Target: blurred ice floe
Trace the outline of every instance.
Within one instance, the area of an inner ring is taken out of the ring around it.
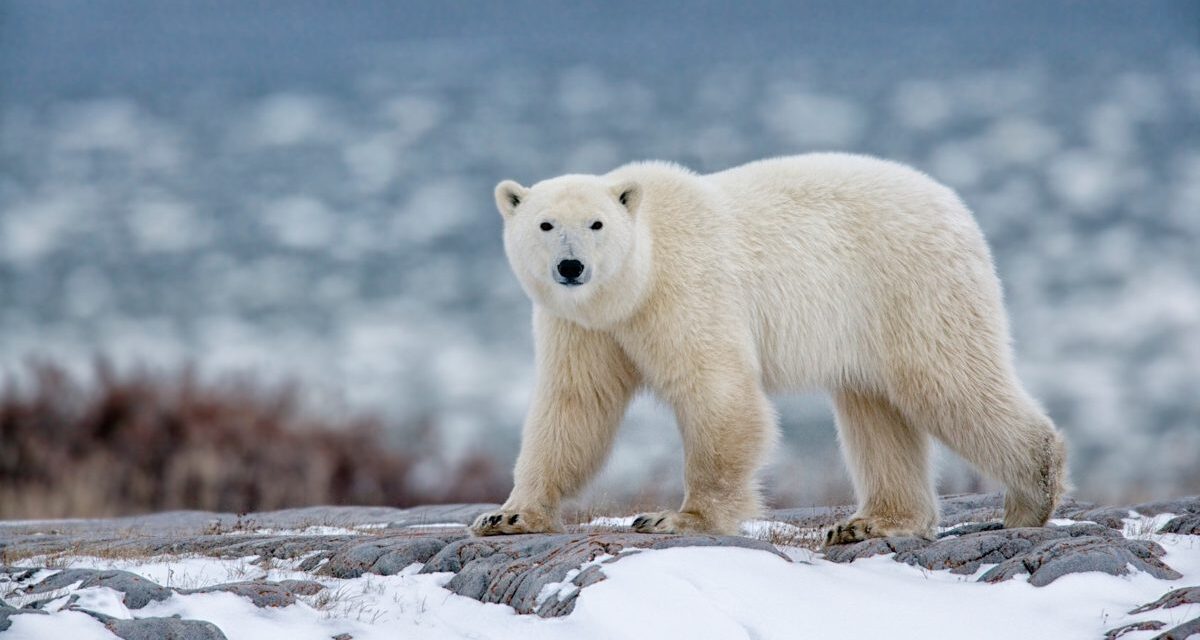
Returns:
[[[587,38],[554,40],[543,49],[471,36],[406,40],[355,48],[335,38],[289,53],[307,65],[303,74],[272,76],[254,56],[186,82],[166,82],[149,67],[130,66],[128,84],[89,82],[65,71],[32,80],[41,93],[5,94],[0,106],[0,368],[11,370],[29,354],[47,354],[82,369],[94,353],[111,354],[118,362],[194,360],[206,369],[248,368],[306,383],[315,405],[364,407],[438,425],[451,452],[483,448],[511,460],[533,376],[527,303],[505,264],[490,189],[502,177],[529,183],[566,171],[600,172],[627,160],[661,157],[707,172],[766,156],[830,149],[875,153],[912,164],[960,190],[991,239],[1009,304],[1022,376],[1070,436],[1076,484],[1098,499],[1200,489],[1200,400],[1200,60],[1194,39],[1091,48],[1085,34],[1061,46],[955,55],[976,46],[977,31],[952,32],[912,50],[882,49],[867,32],[838,49],[812,28],[775,58],[732,47],[719,56],[697,44],[671,43],[684,53],[648,55]],[[779,455],[777,488],[799,499],[847,486],[835,459],[830,415],[816,398],[784,400],[787,455]],[[667,410],[639,401],[599,491],[677,482],[677,446]],[[37,45],[11,38],[0,45],[0,57],[29,56]],[[150,44],[133,42],[110,56],[152,55]],[[962,487],[968,477],[951,465],[946,487]],[[250,38],[230,51],[272,53]],[[1013,19],[1014,39],[1035,26]],[[218,64],[202,50],[177,54]]]

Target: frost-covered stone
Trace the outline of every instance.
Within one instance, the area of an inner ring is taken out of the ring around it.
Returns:
[[[1123,528],[1125,519],[1134,514],[1145,516],[1153,516],[1165,513],[1186,514],[1200,514],[1200,495],[1182,498],[1149,502],[1126,507],[1097,506],[1084,503],[1066,504],[1056,512],[1056,517],[1092,521],[1116,529]]]
[[[1187,638],[1194,638],[1194,636],[1200,635],[1200,617],[1198,617],[1172,628],[1161,634],[1151,639],[1154,640],[1183,640]]]
[[[1200,586],[1195,586],[1191,587],[1186,587],[1173,590],[1153,602],[1138,607],[1128,612],[1132,614],[1142,613],[1156,609],[1165,609],[1188,604],[1200,603]]]
[[[1029,552],[1035,545],[1046,540],[1069,537],[1072,533],[1064,528],[1020,528],[978,532],[944,538],[925,546],[898,554],[895,560],[934,570],[946,569],[954,573],[969,575],[978,570],[981,565],[999,563]]]
[[[605,579],[606,566],[639,550],[683,546],[735,546],[779,553],[770,543],[739,537],[639,534],[610,527],[569,526],[566,534],[471,538],[463,525],[495,505],[439,505],[409,509],[365,508],[311,508],[239,516],[185,512],[122,519],[0,525],[0,551],[11,565],[39,556],[86,555],[127,558],[182,554],[228,558],[260,557],[267,568],[278,560],[318,577],[354,578],[366,574],[393,575],[418,562],[423,573],[453,573],[446,586],[453,592],[487,602],[508,604],[519,612],[551,617],[570,614],[582,589]],[[882,554],[894,554],[895,561],[970,576],[989,563],[997,566],[984,575],[990,582],[1029,573],[1032,585],[1047,584],[1063,574],[1087,571],[1126,572],[1129,568],[1168,578],[1178,575],[1162,561],[1163,549],[1152,541],[1123,538],[1121,529],[1128,514],[1177,513],[1162,531],[1183,534],[1200,508],[1196,497],[1115,508],[1065,500],[1055,516],[1102,520],[1041,528],[1003,529],[999,520],[1004,499],[1001,494],[950,496],[942,500],[943,526],[952,526],[933,540],[912,537],[876,539],[822,550],[826,559],[839,563]],[[49,573],[37,567],[0,567],[0,629],[12,618],[51,602],[101,618],[99,614],[81,609],[75,596],[61,601],[62,589],[104,586],[120,592],[127,607],[136,609],[171,595],[223,591],[246,597],[258,607],[286,607],[325,588],[316,581],[248,581],[185,590],[168,588],[125,571],[77,569]],[[767,518],[809,531],[827,527],[853,513],[853,506],[776,509]],[[13,602],[32,608],[12,609]]]
[[[1091,521],[1113,529],[1121,530],[1124,526],[1124,520],[1135,514],[1130,508],[1105,507],[1075,510],[1067,512],[1066,517],[1075,520]]]
[[[1066,574],[1096,571],[1117,575],[1127,575],[1132,567],[1161,579],[1176,579],[1182,576],[1157,558],[1165,553],[1157,544],[1151,542],[1135,541],[1099,536],[1082,537],[1050,540],[1036,545],[1028,552],[1004,561],[981,576],[980,581],[994,583],[1010,579],[1022,574],[1029,574],[1029,583],[1035,586],[1044,586]]]
[[[465,537],[465,530],[449,536],[429,536],[411,535],[371,539],[349,545],[333,553],[328,557],[328,561],[321,566],[318,573],[340,578],[354,578],[368,572],[383,575],[394,575],[412,563],[425,563],[453,540]]]
[[[1131,623],[1107,631],[1104,636],[1105,640],[1115,640],[1129,633],[1139,631],[1148,631],[1157,630],[1166,626],[1164,622],[1151,620]]]
[[[1140,514],[1148,516],[1158,515],[1163,513],[1186,514],[1200,514],[1200,496],[1190,496],[1188,497],[1143,503],[1133,506],[1132,509]]]
[[[6,631],[12,624],[11,618],[16,615],[33,614],[40,614],[44,615],[48,612],[36,609],[21,609],[15,608],[5,605],[0,606],[0,632]]]
[[[1149,541],[1124,539],[1117,531],[1095,523],[1078,523],[1067,526],[1055,527],[1002,529],[964,525],[948,532],[935,541],[909,537],[883,538],[827,548],[823,552],[826,559],[835,562],[848,562],[870,556],[894,553],[896,561],[933,570],[945,570],[964,575],[973,574],[986,564],[998,564],[980,579],[989,582],[1005,580],[1023,573],[1031,574],[1030,583],[1040,587],[1068,573],[1099,571],[1120,575],[1128,572],[1127,564],[1160,578],[1175,579],[1180,575],[1157,558],[1165,554],[1161,546]]]
[[[94,587],[108,587],[123,594],[123,604],[130,609],[140,609],[151,602],[164,600],[173,595],[174,591],[130,572],[118,570],[65,569],[26,587],[18,592],[27,595],[45,593],[73,587],[79,589]],[[44,604],[41,600],[31,604],[36,608]]]
[[[313,581],[295,580],[288,580],[279,582],[263,581],[248,581],[224,584],[192,589],[178,590],[178,593],[185,595],[201,593],[228,592],[248,599],[256,606],[261,608],[272,607],[284,607],[296,603],[296,595],[314,595],[325,588],[322,584]]]
[[[224,633],[215,625],[206,621],[168,617],[166,618],[116,619],[106,622],[105,627],[115,635],[124,640],[226,640]]]
[[[990,522],[979,522],[962,524],[946,531],[937,534],[937,538],[941,539],[943,538],[987,531],[1003,530],[1003,524],[997,520]]]
[[[826,560],[839,563],[847,563],[859,559],[879,555],[909,551],[923,547],[930,544],[929,540],[918,537],[909,536],[905,537],[874,538],[855,543],[829,547],[824,550],[824,556]]]
[[[1170,533],[1179,534],[1200,535],[1200,514],[1184,514],[1176,517],[1170,520],[1159,529],[1159,533]]]
[[[61,598],[65,589],[75,591],[92,587],[105,587],[121,593],[123,604],[131,610],[141,609],[152,602],[164,600],[176,593],[183,595],[205,593],[226,592],[247,598],[257,607],[284,607],[295,603],[297,595],[314,595],[326,587],[319,582],[305,580],[286,580],[277,582],[262,580],[237,582],[190,589],[175,589],[164,587],[142,577],[125,571],[114,570],[66,569],[11,592],[16,595],[51,594],[46,598],[26,603],[26,609],[39,610],[48,603]],[[113,619],[76,606],[79,597],[71,593],[64,607],[82,611],[106,622]],[[26,573],[17,582],[29,581],[33,576]]]
[[[732,536],[642,534],[607,532],[591,534],[523,535],[461,539],[450,544],[428,561],[421,573],[450,572],[456,573],[446,586],[450,591],[485,602],[509,604],[519,613],[535,613],[545,618],[570,614],[581,588],[604,579],[601,568],[587,563],[616,561],[629,549],[658,549],[686,546],[712,546],[739,547],[767,551],[788,559],[767,542]]]

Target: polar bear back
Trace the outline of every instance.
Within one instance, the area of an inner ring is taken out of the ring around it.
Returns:
[[[680,271],[679,280],[693,279],[700,304],[716,313],[739,314],[750,327],[765,387],[772,390],[794,390],[845,385],[880,385],[900,367],[960,368],[986,351],[987,359],[1007,366],[1009,360],[1000,290],[987,246],[969,211],[952,191],[918,171],[893,162],[847,154],[810,154],[760,161],[702,177],[661,163],[627,165],[609,175],[637,179],[647,186],[642,221],[654,238],[654,264],[660,273],[665,265]]]

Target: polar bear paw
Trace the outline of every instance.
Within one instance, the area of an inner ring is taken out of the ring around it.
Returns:
[[[637,515],[632,524],[633,531],[640,533],[665,533],[669,534],[692,533],[707,533],[712,529],[705,520],[696,514],[672,511],[662,511]]]
[[[541,514],[533,512],[513,509],[502,509],[481,514],[470,527],[470,531],[476,536],[505,535],[536,533],[559,532],[563,530],[557,519]]]
[[[887,523],[879,518],[867,517],[854,517],[827,530],[825,534],[825,546],[830,546],[855,543],[874,538],[881,538],[897,536],[909,536],[928,537],[929,532],[919,530],[915,527],[905,527]]]

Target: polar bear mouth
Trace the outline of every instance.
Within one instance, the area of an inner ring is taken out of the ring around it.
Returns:
[[[555,265],[552,275],[556,282],[562,285],[570,287],[579,286],[585,284],[590,278],[591,274],[591,270],[580,261],[572,258],[568,258],[560,261]]]
[[[572,287],[576,286],[580,286],[586,283],[589,279],[586,275],[582,277],[567,278],[560,276],[555,277],[556,282],[564,286]]]

